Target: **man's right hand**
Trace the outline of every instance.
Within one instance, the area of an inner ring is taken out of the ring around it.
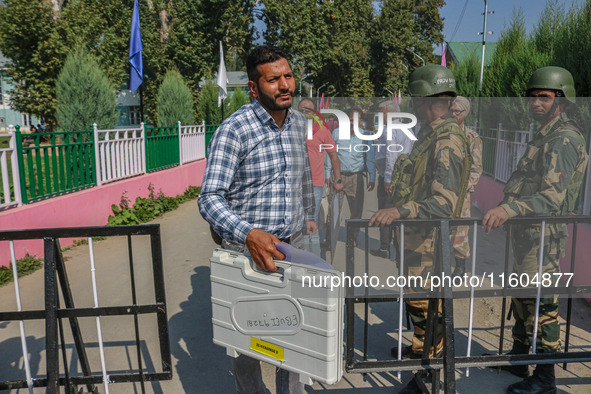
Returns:
[[[273,257],[281,260],[285,260],[285,255],[276,249],[275,245],[281,241],[276,236],[259,229],[253,229],[248,234],[246,241],[246,245],[250,253],[253,260],[257,266],[259,268],[266,271],[276,271],[277,269],[276,265],[274,264]]]

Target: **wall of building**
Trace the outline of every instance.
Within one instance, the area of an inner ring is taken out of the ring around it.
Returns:
[[[124,192],[131,201],[135,201],[138,196],[147,197],[149,193],[147,188],[151,182],[157,191],[162,190],[165,195],[174,196],[184,193],[188,186],[200,186],[202,182],[206,161],[200,160],[188,164],[108,184],[26,205],[0,212],[0,230],[11,230],[70,227],[104,226],[107,222],[108,216],[112,214],[111,205],[119,203]],[[26,253],[39,256],[43,256],[43,248],[42,239],[32,241],[15,241],[16,259],[22,258]],[[9,242],[0,242],[0,266],[7,266],[10,261]],[[62,239],[61,244],[62,248],[72,243],[73,239]]]

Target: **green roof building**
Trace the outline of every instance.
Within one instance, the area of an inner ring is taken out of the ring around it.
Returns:
[[[475,42],[463,41],[452,41],[450,42],[446,42],[446,61],[449,62],[459,63],[471,56],[475,54],[480,61],[482,54],[482,41]],[[491,64],[492,57],[497,45],[497,42],[486,42],[485,59],[485,65],[487,66]]]

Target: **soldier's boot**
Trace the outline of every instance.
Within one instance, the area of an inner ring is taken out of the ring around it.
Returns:
[[[466,259],[457,257],[455,257],[456,265],[452,275],[454,277],[463,277],[465,272],[466,272]]]
[[[545,365],[537,365],[531,377],[529,377],[520,382],[515,383],[509,386],[507,390],[507,394],[553,394],[557,392],[555,382],[555,377],[554,364],[549,364]]]
[[[521,378],[527,378],[529,375],[528,365],[505,365],[507,366],[502,366],[499,368],[512,374]],[[507,354],[511,355],[518,354],[529,354],[529,346],[516,342],[514,342],[511,350]],[[490,354],[483,354],[486,355],[492,355]],[[494,368],[498,368],[500,367],[491,367]]]

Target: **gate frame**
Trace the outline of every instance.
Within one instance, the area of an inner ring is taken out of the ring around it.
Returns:
[[[166,380],[172,379],[172,369],[163,268],[162,249],[159,224],[148,224],[144,225],[66,228],[0,231],[0,241],[44,239],[45,310],[36,310],[0,312],[0,321],[37,320],[45,320],[46,358],[46,378],[33,379],[33,387],[46,387],[49,394],[59,393],[59,386],[66,386],[66,393],[75,393],[77,385],[86,385],[89,392],[96,392],[94,385],[103,383],[103,375],[92,375],[78,321],[79,317],[122,316],[133,315],[139,369],[138,373],[108,374],[109,383],[140,382],[142,391],[145,392],[144,382]],[[127,236],[129,257],[132,304],[121,306],[111,306],[91,308],[79,308],[75,307],[58,238],[82,238],[83,237]],[[155,304],[137,305],[131,236],[149,235],[150,239],[155,298]],[[158,334],[162,372],[144,372],[141,359],[138,314],[153,314],[157,315]],[[68,317],[83,376],[69,376],[65,367],[65,377],[60,377],[59,368],[60,337],[64,361],[66,361],[62,321]],[[23,388],[28,388],[26,380],[0,381],[0,390]],[[65,304],[63,308],[59,306],[58,278]]]

